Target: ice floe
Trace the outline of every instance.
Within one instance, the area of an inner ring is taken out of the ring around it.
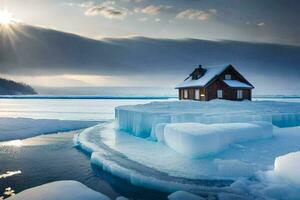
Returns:
[[[32,188],[23,191],[7,199],[10,200],[42,200],[40,199],[47,200],[61,199],[66,200],[81,200],[85,199],[92,200],[110,200],[108,197],[100,193],[95,191],[80,183],[76,181],[56,181],[58,182],[53,182]]]
[[[298,185],[299,176],[294,174],[297,172],[296,167],[300,165],[297,154],[288,153],[300,151],[300,104],[294,103],[270,102],[232,102],[218,101],[206,102],[179,101],[173,102],[158,102],[142,105],[116,107],[116,125],[112,123],[99,125],[87,129],[74,137],[74,143],[86,151],[91,153],[91,162],[105,170],[136,185],[166,192],[186,191],[201,196],[222,199],[249,199],[282,197],[286,194],[287,199],[296,199],[300,192]]]
[[[96,121],[79,121],[65,120],[43,119],[18,118],[0,118],[0,141],[22,139],[39,135],[44,134],[59,132],[67,131],[86,128],[95,125],[99,123]]]

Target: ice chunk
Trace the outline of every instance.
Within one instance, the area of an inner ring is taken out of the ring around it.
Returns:
[[[227,148],[229,144],[261,139],[272,137],[273,128],[272,124],[264,122],[258,122],[256,123],[236,123],[214,124],[206,125],[208,124],[192,123],[180,123],[168,124],[164,129],[164,135],[165,143],[171,148],[178,152],[191,157],[199,157],[217,153]]]
[[[300,187],[300,175],[299,171],[300,165],[300,151],[296,152],[295,152],[280,156],[275,159],[274,167],[274,171],[278,173],[279,175],[280,176],[288,182],[297,186],[298,187]]]
[[[168,123],[158,123],[157,126],[156,124],[153,132],[153,136],[151,137],[153,137],[159,142],[164,142],[164,129],[167,124]]]
[[[110,199],[106,196],[89,188],[82,184],[76,181],[57,181],[32,188],[28,189],[17,194],[7,199],[10,200],[24,200],[28,199],[33,200],[42,200],[40,199],[47,200],[61,199],[66,200],[81,200],[85,199],[92,200],[108,200]]]
[[[182,199],[187,200],[205,200],[204,198],[188,192],[184,191],[177,191],[173,193],[168,196],[168,199],[171,200],[184,200]]]

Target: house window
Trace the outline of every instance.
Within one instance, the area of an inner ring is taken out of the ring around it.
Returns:
[[[184,99],[187,99],[188,97],[188,90],[186,89],[184,89]]]
[[[219,99],[223,98],[223,91],[221,90],[217,90],[217,98],[221,98]]]
[[[200,99],[200,90],[199,89],[195,89],[195,99],[198,100]]]
[[[237,99],[243,99],[243,90],[237,90]]]
[[[226,74],[225,76],[225,80],[231,80],[231,74]]]

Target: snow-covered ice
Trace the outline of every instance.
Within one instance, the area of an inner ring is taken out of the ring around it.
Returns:
[[[10,200],[56,200],[60,199],[67,200],[81,200],[85,199],[92,200],[110,200],[108,197],[100,193],[95,191],[80,183],[76,181],[56,181],[58,182],[53,182],[32,188],[23,191],[7,199]]]
[[[282,156],[291,152],[300,151],[300,104],[296,103],[270,102],[233,102],[217,100],[209,102],[177,101],[169,102],[156,102],[142,105],[128,106],[121,106],[116,109],[116,125],[112,124],[100,125],[86,129],[74,138],[75,144],[92,154],[91,162],[105,170],[136,185],[168,192],[174,192],[181,190],[204,196],[200,194],[216,195],[220,199],[241,199],[245,193],[250,200],[258,197],[271,198],[289,193],[288,197],[292,199],[299,194],[300,190],[295,188],[298,183],[289,178],[294,171],[294,164],[278,164]],[[295,160],[295,155],[288,160]],[[292,172],[286,173],[288,168]],[[289,181],[294,183],[289,185]]]
[[[45,119],[41,119],[19,118],[0,118],[0,141],[22,139],[39,135],[43,134],[59,132],[67,131],[86,128],[97,124],[99,122],[93,121],[79,121],[65,120]]]
[[[279,127],[283,127],[300,126],[300,104],[298,103],[275,102],[267,101],[245,101],[237,102],[222,100],[213,100],[208,102],[188,101],[150,102],[152,103],[116,107],[115,112],[115,116],[118,128],[134,135],[145,138],[155,134],[152,129],[159,123],[174,123],[193,122],[209,124],[214,123],[236,123],[256,121],[264,121],[269,122]]]
[[[234,123],[214,124],[186,123],[175,123],[167,124],[164,129],[163,137],[159,135],[159,140],[163,139],[168,146],[174,150],[190,157],[198,157],[205,156],[217,153],[227,148],[231,144],[261,139],[264,139],[272,137],[273,130],[273,126],[271,123],[263,122],[255,122],[251,123]]]
[[[143,166],[146,166],[146,171],[150,168],[169,176],[192,180],[230,180],[236,180],[253,176],[258,172],[273,169],[274,162],[277,157],[290,152],[299,150],[300,146],[299,142],[300,138],[300,127],[286,128],[278,128],[274,127],[274,136],[268,139],[232,144],[225,150],[217,154],[207,157],[196,159],[191,159],[181,154],[177,153],[162,143],[133,136],[125,132],[119,131],[114,129],[112,124],[100,125],[87,129],[74,138],[75,143],[88,152],[92,153],[92,162],[97,165],[101,166],[103,169],[129,181],[134,184],[143,184],[141,186],[154,188],[159,190],[164,189],[172,192],[172,188],[189,190],[189,184],[185,184],[184,187],[174,184],[169,179],[166,185],[163,181],[165,176],[160,174],[151,174],[147,176],[147,173],[143,171]],[[131,162],[139,165],[131,166]],[[195,189],[193,183],[191,188]]]

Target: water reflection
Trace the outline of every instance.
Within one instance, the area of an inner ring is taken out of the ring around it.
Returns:
[[[7,171],[6,173],[2,174],[0,174],[0,179],[5,178],[19,174],[21,174],[21,170],[16,170],[18,171]]]
[[[1,197],[4,197],[2,198],[3,200],[6,195],[7,199],[9,197],[15,195],[15,189],[14,191],[11,187],[7,187],[6,189],[5,187],[5,192],[3,194],[5,195]]]
[[[23,141],[21,140],[13,140],[8,142],[4,142],[0,145],[7,146],[12,146],[19,147],[23,146]]]
[[[11,195],[36,186],[55,181],[66,180],[76,180],[86,185],[92,189],[103,193],[113,199],[115,199],[119,196],[124,196],[132,199],[151,200],[156,199],[154,200],[166,199],[166,194],[133,186],[127,182],[101,170],[103,169],[90,165],[90,155],[84,153],[73,147],[73,136],[78,131],[73,131],[66,133],[44,135],[23,140],[22,141],[22,147],[10,146],[3,146],[4,142],[0,144],[0,174],[9,171],[17,169],[23,170],[21,174],[15,175],[5,179],[0,179],[0,200],[8,198],[4,193]],[[11,187],[9,191],[5,189]],[[4,173],[8,174],[12,173]]]

